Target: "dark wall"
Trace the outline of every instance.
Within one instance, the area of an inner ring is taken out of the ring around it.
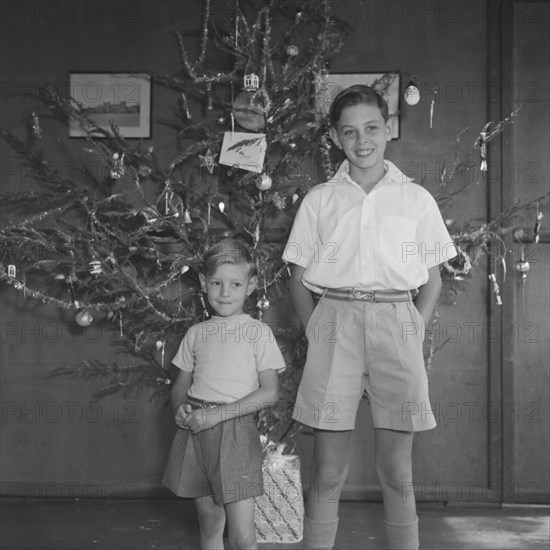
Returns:
[[[169,408],[149,400],[147,395],[127,398],[117,395],[96,402],[90,397],[99,382],[46,377],[53,368],[79,362],[83,358],[117,359],[110,344],[117,334],[76,327],[71,313],[27,298],[3,286],[1,380],[2,420],[2,493],[35,496],[135,496],[168,494],[160,485],[161,472],[174,429]],[[487,29],[498,27],[501,15],[492,2],[336,1],[334,10],[357,29],[331,65],[332,72],[402,72],[402,89],[413,74],[421,83],[422,101],[414,107],[401,101],[401,137],[387,147],[387,157],[433,192],[438,192],[441,169],[471,148],[494,106],[503,100],[499,81],[490,79],[489,52],[500,39]],[[169,28],[174,24],[201,33],[202,3],[198,0],[161,1],[49,2],[47,9],[32,1],[2,3],[2,65],[1,126],[24,135],[27,113],[34,108],[33,92],[45,81],[64,87],[69,71],[152,71],[169,74],[178,71],[179,50]],[[468,482],[488,485],[487,446],[491,431],[484,421],[460,425],[442,414],[439,429],[418,438],[415,467],[420,484]],[[486,340],[468,341],[466,328],[461,338],[438,353],[430,373],[432,396],[442,412],[449,403],[487,402],[490,346]],[[464,327],[467,322],[488,323],[488,300],[486,266],[481,266],[457,301],[443,299],[440,308],[441,322]],[[463,176],[473,183],[442,215],[459,221],[487,218],[489,187],[480,177],[477,153]],[[358,427],[347,493],[355,496],[376,485],[372,460],[370,420],[363,414]],[[45,152],[66,175],[71,168],[67,160],[82,154],[82,141],[65,139],[66,130],[53,121],[42,118],[44,135],[58,136],[42,140]],[[24,188],[31,179],[20,163],[2,143],[2,191]],[[153,138],[144,144],[153,146],[163,165],[173,159],[177,146],[172,131],[153,121]],[[155,85],[153,92],[153,117],[170,119],[178,96]],[[309,467],[310,437],[299,440],[306,479]],[[188,40],[192,57],[198,53],[199,35]],[[520,81],[517,93],[529,92]],[[430,107],[433,98],[433,124],[430,128]],[[541,32],[536,19],[528,24]],[[223,10],[221,2],[215,2],[216,10]]]

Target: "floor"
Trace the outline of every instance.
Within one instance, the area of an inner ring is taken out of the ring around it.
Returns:
[[[0,503],[0,549],[5,550],[198,550],[196,518],[192,500],[121,500],[91,499],[43,500],[3,498]],[[548,550],[550,542],[550,508],[546,506],[492,507],[470,507],[446,506],[434,503],[419,503],[421,549],[429,550]],[[336,550],[382,550],[384,546],[382,506],[378,503],[342,502],[340,510],[340,526],[336,542]],[[297,544],[261,544],[261,550],[286,550],[302,548]]]

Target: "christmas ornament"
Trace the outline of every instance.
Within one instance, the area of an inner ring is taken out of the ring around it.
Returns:
[[[123,176],[125,172],[124,161],[124,152],[121,156],[120,154],[115,152],[112,157],[113,161],[113,165],[110,172],[110,176],[114,179],[118,179]]]
[[[192,119],[192,115],[188,107],[187,99],[185,94],[183,92],[181,95],[181,103],[182,109],[187,119],[190,120]]]
[[[299,54],[299,50],[298,46],[294,44],[291,44],[287,46],[286,52],[289,57],[294,57],[298,55]]]
[[[265,128],[266,121],[266,107],[262,103],[262,96],[254,92],[248,90],[240,93],[234,101],[232,105],[232,113],[234,118],[241,127],[251,131],[258,131]]]
[[[138,173],[140,177],[147,177],[152,173],[152,169],[147,165],[140,165],[138,169]]]
[[[161,365],[164,369],[165,348],[165,342],[161,340],[157,340],[156,343],[156,349],[157,351],[161,351]]]
[[[296,193],[295,192],[292,196],[292,204],[295,204],[298,199],[299,199],[299,195]]]
[[[222,201],[221,200],[218,204],[219,211],[223,213],[225,209],[225,203]]]
[[[201,291],[199,294],[199,300],[200,298],[201,305],[203,312],[203,319],[208,319],[210,316],[209,312],[204,299],[204,292]]]
[[[438,91],[434,89],[433,92],[433,94],[430,105],[430,128],[433,128],[433,117],[434,113],[435,99],[437,92]]]
[[[537,212],[536,222],[535,222],[533,238],[533,243],[538,244],[540,240],[540,229],[541,227],[543,214],[541,212]]]
[[[271,177],[267,174],[263,172],[256,180],[256,186],[259,190],[264,191],[270,189],[272,186],[272,181]]]
[[[263,312],[267,310],[270,306],[270,302],[264,294],[258,301],[256,305],[259,310]]]
[[[501,299],[499,286],[496,280],[496,276],[494,273],[490,273],[488,277],[491,284],[491,290],[495,298],[495,301],[497,305],[502,305],[502,299]]]
[[[188,224],[192,223],[192,219],[190,213],[188,209],[186,209],[184,213],[184,224]]]
[[[12,278],[15,278],[16,276],[16,266],[13,264],[9,264],[8,267],[8,276]]]
[[[82,327],[86,327],[90,326],[93,322],[94,319],[92,314],[89,310],[85,309],[81,310],[76,316],[75,320],[78,325]]]
[[[98,260],[93,260],[89,262],[89,266],[90,274],[94,275],[98,275],[102,273],[103,271],[101,262]]]
[[[252,73],[244,76],[243,83],[243,89],[248,92],[253,92],[258,91],[260,86],[259,82],[259,78],[256,74]]]
[[[279,192],[276,192],[271,195],[271,201],[278,210],[283,210],[286,204],[286,202],[285,197],[280,194]]]
[[[288,147],[290,151],[295,151],[297,148],[297,143],[293,141],[291,141],[288,143]]]
[[[481,161],[480,164],[480,171],[487,171],[487,133],[485,128],[480,134],[479,141]]]
[[[211,175],[212,174],[213,174],[214,169],[217,165],[210,149],[208,149],[206,154],[204,155],[199,155],[201,162],[200,166],[202,167],[206,167]]]
[[[404,97],[407,104],[412,105],[416,105],[420,100],[420,93],[418,88],[413,81],[410,81],[405,89],[404,93]]]
[[[184,266],[183,266],[180,273],[183,275],[184,274],[189,271],[190,267],[186,265]]]
[[[207,107],[207,110],[213,110],[212,86],[212,81],[208,81],[206,84]]]
[[[31,111],[32,127],[33,135],[37,138],[41,138],[42,136],[39,119],[38,115],[33,111],[32,113]]]
[[[528,273],[530,269],[530,263],[523,258],[519,260],[516,263],[515,267],[517,271],[521,273],[522,280],[525,281],[527,277],[527,273]]]

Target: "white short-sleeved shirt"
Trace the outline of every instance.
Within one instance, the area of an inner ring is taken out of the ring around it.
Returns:
[[[384,161],[386,172],[384,176],[368,194],[349,177],[349,162],[345,160],[331,181],[314,186],[304,198],[297,213],[283,256],[284,260],[305,268],[303,284],[312,291],[320,293],[326,288],[347,288],[411,290],[420,287],[428,281],[428,270],[456,256],[456,249],[444,223],[436,201],[429,192],[406,176],[392,162]]]
[[[210,319],[190,327],[183,339],[172,363],[182,370],[193,373],[193,382],[188,394],[198,399],[215,402],[233,402],[244,397],[259,388],[258,372],[270,369],[281,371],[285,369],[285,362],[270,327],[246,314],[227,317],[214,316]]]

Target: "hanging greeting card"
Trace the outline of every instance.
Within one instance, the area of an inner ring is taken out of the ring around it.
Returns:
[[[225,132],[218,163],[233,167],[258,173],[262,173],[266,149],[266,135],[262,134],[238,132]]]

